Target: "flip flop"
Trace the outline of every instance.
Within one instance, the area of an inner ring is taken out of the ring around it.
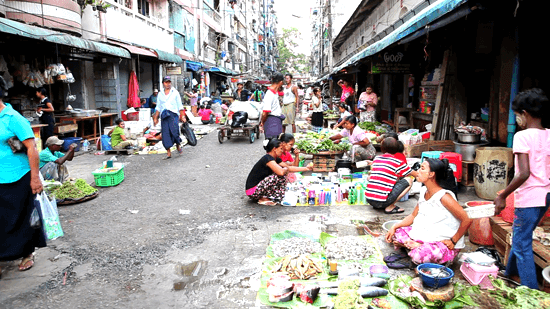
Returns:
[[[395,208],[394,208],[390,211],[389,212],[385,210],[384,211],[385,214],[393,214],[404,213],[405,210],[400,208],[399,206],[395,206]]]
[[[411,269],[415,268],[413,267],[411,262],[402,262],[396,261],[398,262],[391,262],[386,264],[388,268],[395,269],[404,269],[409,268],[407,269]]]
[[[267,201],[258,201],[258,204],[262,205],[271,206],[277,206],[277,203],[274,202],[270,200],[265,200]]]
[[[34,256],[32,253],[30,256],[23,258],[19,265],[19,271],[25,271],[33,267],[34,263]]]
[[[181,156],[183,154],[183,150],[181,147],[179,151],[178,149],[178,152]]]
[[[383,258],[384,262],[388,263],[392,263],[408,257],[408,256],[406,253],[402,252],[394,252]]]
[[[171,159],[171,156],[168,156],[166,157],[162,159],[165,160]]]

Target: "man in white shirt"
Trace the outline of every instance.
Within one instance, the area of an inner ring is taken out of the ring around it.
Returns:
[[[279,101],[278,89],[282,86],[284,77],[279,73],[275,73],[271,79],[271,84],[265,94],[263,101],[263,110],[260,119],[260,127],[265,133],[266,139],[277,137],[281,133],[283,132],[282,122],[284,118]]]
[[[299,100],[298,87],[292,83],[292,74],[287,73],[284,78],[285,82],[285,86],[283,88],[283,101],[282,112],[286,119],[283,122],[283,132],[284,134],[287,125],[292,125],[292,132],[296,133],[295,119],[298,112],[298,106]]]
[[[179,121],[185,122],[185,113],[179,92],[171,86],[171,79],[169,75],[163,78],[163,85],[164,89],[158,95],[157,109],[153,117],[154,125],[158,124],[159,120],[159,115],[162,120],[161,125],[162,141],[163,145],[167,151],[167,156],[165,159],[171,159],[171,151],[170,149],[175,143],[179,154],[182,154],[182,149],[180,145],[182,141],[180,135],[178,117],[178,111],[179,113]]]

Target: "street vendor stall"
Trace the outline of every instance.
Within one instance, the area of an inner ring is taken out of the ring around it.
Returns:
[[[70,123],[78,125],[78,135],[84,139],[94,140],[99,139],[101,130],[98,130],[99,122],[101,116],[101,124],[103,127],[108,126],[112,126],[117,115],[116,113],[103,113],[100,115],[88,115],[84,114],[81,116],[57,116],[58,122],[61,123]],[[91,127],[87,126],[91,122]]]

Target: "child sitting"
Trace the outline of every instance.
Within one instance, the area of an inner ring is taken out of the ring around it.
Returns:
[[[205,105],[207,106],[202,105],[198,113],[201,118],[202,123],[206,125],[207,124],[213,123],[213,112],[210,107],[210,105]]]

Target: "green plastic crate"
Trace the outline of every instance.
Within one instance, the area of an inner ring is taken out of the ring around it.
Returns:
[[[105,173],[95,172],[91,172],[94,177],[95,182],[96,186],[103,187],[108,187],[117,185],[123,181],[124,179],[124,167],[122,167],[117,171]]]

